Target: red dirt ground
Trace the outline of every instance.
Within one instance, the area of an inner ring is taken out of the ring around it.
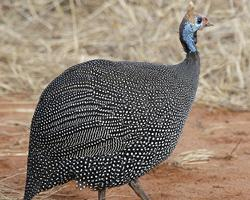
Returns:
[[[142,185],[152,200],[163,200],[167,199],[176,200],[211,200],[233,199],[246,200],[250,198],[250,112],[231,112],[223,110],[215,110],[207,107],[195,106],[193,109],[187,122],[182,136],[173,155],[165,162],[140,179]],[[15,100],[2,98],[0,101],[0,200],[22,199],[24,187],[26,163],[26,156],[28,145],[29,126],[35,105],[34,102],[24,101],[24,99]],[[39,195],[34,199],[46,199],[67,200],[65,199],[84,200],[97,199],[97,193],[88,189],[82,191],[75,189],[75,184],[72,182],[59,187],[55,190]],[[177,166],[171,164],[179,154],[183,152],[198,149],[206,149],[214,152],[214,156],[204,163],[196,163],[187,165]],[[140,200],[127,185],[107,190],[107,200]]]

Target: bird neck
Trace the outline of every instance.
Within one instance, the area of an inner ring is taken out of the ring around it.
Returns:
[[[200,61],[199,52],[190,52],[186,54],[186,58],[179,64],[177,66],[177,72],[183,80],[189,84],[194,84],[192,83],[197,82],[199,76],[200,70]]]
[[[198,51],[196,46],[197,40],[197,34],[198,28],[190,23],[185,19],[184,19],[181,24],[179,30],[179,38],[185,52],[188,53],[192,52],[196,52]]]
[[[186,59],[188,62],[192,62],[197,63],[198,61],[198,65],[200,61],[199,52],[197,51],[195,52],[187,52],[186,57]]]
[[[184,66],[185,66],[182,73],[186,74],[188,76],[193,78],[190,79],[195,79],[196,76],[197,80],[200,72],[200,61],[199,52],[197,51],[195,52],[191,52],[187,53],[186,58],[184,61]]]

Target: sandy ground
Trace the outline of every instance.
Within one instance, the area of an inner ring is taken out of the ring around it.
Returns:
[[[231,112],[223,110],[217,110],[199,106],[194,106],[184,130],[183,134],[173,155],[165,162],[140,179],[141,183],[146,191],[153,200],[163,200],[167,199],[176,200],[211,200],[233,199],[246,200],[250,198],[250,112]],[[27,151],[29,130],[28,129],[36,102],[25,101],[23,97],[18,100],[4,99],[0,99],[0,200],[21,199],[24,187]],[[97,199],[97,193],[86,189],[82,191],[75,189],[75,184],[72,182],[40,195],[36,199],[49,199],[64,200],[69,199],[84,200]],[[108,190],[107,195],[107,200],[124,200],[139,199],[127,185]],[[198,161],[199,159],[178,162],[178,166],[174,165],[180,154],[187,151],[192,151],[196,152],[200,149],[206,149],[206,152],[213,152],[213,156],[206,161]]]

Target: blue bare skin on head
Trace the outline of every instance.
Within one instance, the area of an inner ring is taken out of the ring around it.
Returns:
[[[192,52],[197,52],[196,44],[197,40],[197,39],[196,35],[198,30],[202,28],[202,18],[200,17],[196,17],[195,22],[194,24],[188,21],[186,21],[183,28],[182,37],[186,44],[189,51]]]

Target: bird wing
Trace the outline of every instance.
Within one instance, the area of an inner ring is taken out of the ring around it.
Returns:
[[[71,72],[70,77],[67,73],[59,77],[49,85],[42,95],[33,118],[31,129],[31,140],[36,144],[32,146],[37,149],[37,153],[45,153],[52,158],[60,158],[90,156],[114,154],[133,144],[140,135],[140,130],[136,118],[130,110],[131,104],[126,99],[126,91],[122,91],[121,83],[117,88],[115,84],[105,84],[100,80],[94,77],[89,77],[90,72],[88,73],[79,72],[79,69],[77,73]],[[100,81],[96,85],[95,81]],[[74,77],[71,81],[69,78]]]

